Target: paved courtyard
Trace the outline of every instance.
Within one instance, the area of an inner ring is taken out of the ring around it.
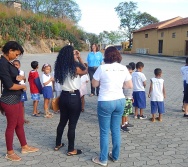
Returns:
[[[130,62],[135,62],[142,61],[145,65],[143,73],[146,75],[147,79],[146,93],[148,94],[150,78],[154,76],[153,70],[158,67],[163,70],[163,76],[165,83],[167,97],[165,103],[166,112],[163,117],[163,122],[158,122],[152,123],[148,120],[135,120],[130,116],[130,121],[134,126],[129,133],[122,133],[122,140],[121,155],[119,161],[115,163],[109,160],[107,165],[110,167],[118,167],[122,166],[131,167],[188,167],[188,119],[183,118],[183,112],[181,111],[182,101],[182,82],[180,72],[180,67],[184,65],[184,59],[156,57],[129,55],[123,55],[122,64],[126,65]],[[82,155],[68,157],[66,154],[67,150],[67,146],[63,147],[58,151],[53,151],[55,144],[56,128],[59,121],[59,114],[54,115],[53,119],[47,119],[43,117],[32,117],[32,101],[30,100],[29,89],[27,89],[29,100],[25,103],[26,117],[31,122],[25,126],[25,130],[28,144],[40,148],[39,152],[21,155],[19,142],[15,135],[14,144],[15,152],[22,157],[22,161],[18,162],[13,162],[9,161],[4,158],[6,151],[4,133],[6,126],[6,118],[0,114],[0,167],[8,166],[28,167],[26,166],[37,167],[93,167],[98,166],[91,162],[91,157],[99,155],[99,131],[96,111],[97,97],[93,97],[85,96],[86,102],[85,112],[82,112],[77,126],[75,147],[84,150]],[[49,63],[53,66],[57,54],[27,54],[22,57],[21,60],[22,69],[26,72],[26,76],[28,76],[31,61],[38,60],[41,68],[44,63]],[[150,109],[149,100],[147,97],[147,107],[144,112],[150,118]],[[39,110],[43,112],[43,99],[41,95],[41,100],[39,104]],[[67,127],[63,136],[63,142],[67,144]],[[85,51],[82,55],[85,60],[87,55],[87,54]],[[88,94],[90,89],[88,83]],[[110,141],[110,150],[111,148],[111,139]],[[40,68],[39,71],[41,73]]]

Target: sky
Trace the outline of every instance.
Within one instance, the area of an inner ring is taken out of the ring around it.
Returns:
[[[118,30],[120,24],[120,20],[117,15],[117,14],[114,9],[116,7],[122,2],[129,2],[130,0],[126,1],[120,0],[75,0],[75,1],[79,6],[81,10],[82,15],[81,19],[78,24],[79,26],[83,28],[83,30],[89,33],[93,33],[98,34],[101,32],[106,31],[114,31]],[[155,17],[160,21],[162,21],[170,19],[178,16],[183,17],[183,18],[188,17],[188,0],[132,0],[132,1],[137,3],[137,11],[144,12],[146,12]]]

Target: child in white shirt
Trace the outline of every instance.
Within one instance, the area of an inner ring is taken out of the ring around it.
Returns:
[[[83,109],[80,111],[84,112],[85,102],[85,96],[88,92],[87,91],[87,84],[89,81],[89,79],[88,74],[84,74],[86,75],[82,75],[81,78],[81,86],[79,90],[80,90],[80,94],[82,107],[81,109]],[[88,67],[86,63],[84,63],[86,67]]]
[[[44,103],[44,110],[45,114],[44,117],[47,118],[52,118],[53,115],[49,110],[50,99],[53,98],[53,93],[52,86],[54,79],[55,78],[51,77],[50,72],[51,72],[51,68],[50,64],[44,64],[42,67],[42,71],[44,72],[42,76],[43,91]]]
[[[134,100],[133,105],[135,108],[135,114],[134,118],[137,119],[137,118],[140,119],[145,119],[148,117],[143,115],[143,109],[147,108],[146,107],[146,97],[145,92],[146,82],[146,78],[144,74],[142,73],[144,66],[145,65],[141,62],[137,62],[139,63],[136,63],[136,71],[132,73],[133,90],[133,98]],[[138,111],[140,108],[140,115],[138,115]]]
[[[162,115],[165,111],[164,106],[164,99],[166,96],[164,85],[164,80],[161,78],[162,74],[162,70],[160,68],[156,68],[154,71],[155,77],[153,78],[151,78],[150,87],[148,97],[151,98],[151,112],[152,116],[151,121],[155,123],[155,115],[158,109],[159,117],[156,118],[158,121],[162,121]]]

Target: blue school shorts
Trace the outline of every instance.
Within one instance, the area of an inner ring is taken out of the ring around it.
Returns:
[[[164,102],[162,101],[158,102],[160,101],[152,101],[150,102],[151,106],[151,114],[154,114],[158,111],[159,114],[161,114],[165,113],[164,104]]]
[[[27,101],[27,95],[25,91],[23,91],[21,95],[21,102]]]
[[[141,109],[145,109],[146,107],[146,98],[145,91],[137,91],[133,92],[133,97],[134,101],[133,106],[136,107],[140,108]]]
[[[53,98],[53,93],[52,86],[44,86],[43,89],[43,97],[47,99]]]
[[[31,99],[34,101],[39,101],[40,99],[40,94],[38,93],[34,94],[31,94]]]

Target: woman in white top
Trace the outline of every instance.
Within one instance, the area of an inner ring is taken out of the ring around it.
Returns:
[[[83,75],[87,73],[87,70],[80,55],[79,51],[75,50],[72,46],[69,45],[62,48],[59,53],[56,60],[55,65],[54,73],[55,81],[61,84],[62,90],[60,97],[59,105],[60,111],[60,121],[57,128],[56,145],[55,149],[56,151],[60,149],[64,145],[61,141],[65,126],[69,121],[68,126],[68,150],[67,154],[68,156],[73,155],[77,155],[82,153],[82,150],[76,149],[74,148],[75,134],[76,125],[80,115],[81,109],[81,102],[79,89],[81,84],[80,75]]]
[[[106,49],[104,55],[104,60],[105,64],[100,65],[93,76],[92,84],[94,88],[95,87],[100,86],[98,100],[98,104],[97,109],[98,117],[100,132],[100,153],[99,157],[95,157],[91,160],[95,163],[103,166],[107,166],[108,154],[109,135],[109,131],[111,130],[112,138],[112,152],[109,152],[109,156],[112,161],[117,161],[119,157],[120,147],[120,128],[121,120],[125,105],[125,97],[123,93],[123,88],[132,88],[132,78],[126,67],[126,66],[120,64],[122,58],[119,52],[115,47],[111,46]]]

